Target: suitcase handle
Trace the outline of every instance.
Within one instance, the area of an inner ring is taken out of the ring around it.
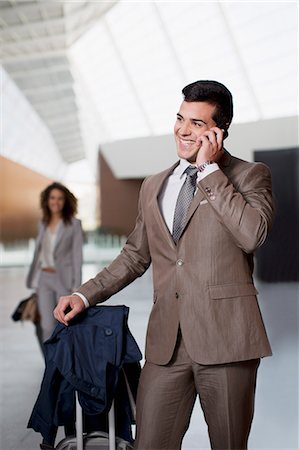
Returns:
[[[115,415],[114,400],[113,400],[108,414],[109,430],[109,450],[116,450],[116,442],[115,423]]]
[[[77,389],[75,392],[76,408],[76,434],[77,446],[77,450],[83,450],[83,414],[81,406],[79,402]]]
[[[125,380],[127,391],[128,396],[131,409],[134,421],[136,422],[136,406],[135,402],[130,386],[126,375],[125,370],[122,370],[123,375]]]
[[[78,391],[75,391],[76,409],[76,430],[77,450],[84,450],[83,441],[83,414],[81,406],[79,402]],[[109,450],[116,450],[116,445],[115,422],[115,413],[114,400],[113,400],[108,414],[109,430]],[[124,370],[122,370],[127,390],[130,405],[134,421],[136,420],[136,406],[134,398],[126,375]]]

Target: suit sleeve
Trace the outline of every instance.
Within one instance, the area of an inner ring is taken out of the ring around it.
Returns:
[[[72,286],[74,290],[81,284],[82,280],[82,274],[83,252],[83,233],[80,219],[79,221],[77,218],[73,223],[74,231],[73,230],[72,251],[72,257],[73,275]]]
[[[151,261],[147,237],[146,227],[144,219],[143,209],[144,205],[143,194],[144,182],[139,195],[138,213],[134,229],[128,238],[126,243],[121,252],[109,266],[105,268],[94,277],[82,285],[77,291],[86,297],[90,305],[105,301],[114,294],[118,292],[144,273],[150,265]]]
[[[232,236],[238,246],[243,249],[246,253],[252,253],[264,242],[270,229],[273,219],[273,206],[271,176],[269,168],[261,163],[251,164],[242,174],[238,185],[234,186],[227,176],[221,170],[217,170],[200,181],[199,186],[216,214],[218,219]]]

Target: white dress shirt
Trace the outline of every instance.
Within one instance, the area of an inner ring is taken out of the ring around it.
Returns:
[[[180,163],[174,170],[166,180],[159,196],[159,204],[162,215],[169,230],[171,234],[172,232],[174,214],[176,203],[180,190],[184,183],[187,175],[184,173],[186,169],[191,164],[186,160],[180,158]],[[218,163],[214,163],[207,166],[202,172],[198,172],[197,179],[197,183],[211,173],[219,169]],[[197,187],[196,189],[194,195],[197,193]]]
[[[41,268],[51,267],[53,268],[55,267],[54,256],[54,250],[56,242],[57,236],[58,231],[61,224],[61,222],[59,222],[57,226],[56,226],[54,230],[50,230],[49,227],[46,228],[43,239],[41,247],[41,250],[39,259],[41,264]]]
[[[173,220],[176,203],[180,190],[187,176],[184,172],[190,164],[187,160],[181,159],[179,164],[170,175],[165,182],[159,196],[159,204],[161,212],[166,224],[169,229],[170,233],[172,233]],[[205,167],[205,168],[202,172],[198,172],[197,178],[197,182],[198,182],[214,171],[219,170],[219,167],[217,163],[212,163]],[[75,291],[74,294],[78,295],[83,301],[86,307],[90,306],[88,301],[84,295]],[[195,192],[197,192],[197,188]]]

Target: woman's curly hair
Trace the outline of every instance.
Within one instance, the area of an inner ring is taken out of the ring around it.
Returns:
[[[42,211],[43,216],[42,221],[46,224],[50,223],[51,216],[51,212],[48,206],[48,202],[51,191],[54,189],[60,190],[64,195],[65,200],[64,205],[62,212],[62,218],[65,224],[70,223],[72,218],[77,212],[77,198],[62,184],[58,182],[55,182],[50,185],[43,191],[41,192],[40,199],[40,204]]]

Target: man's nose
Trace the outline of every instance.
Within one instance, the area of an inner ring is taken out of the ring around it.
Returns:
[[[190,124],[187,122],[185,122],[181,124],[180,130],[179,130],[181,135],[189,135],[190,133]]]

